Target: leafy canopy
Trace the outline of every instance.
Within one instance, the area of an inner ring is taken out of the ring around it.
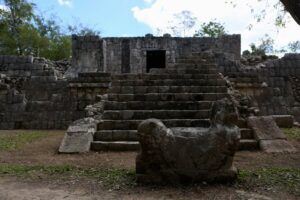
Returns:
[[[66,32],[62,31],[62,27],[53,19],[46,19],[45,17],[37,15],[34,12],[36,5],[25,0],[4,0],[4,3],[7,9],[0,9],[0,54],[13,55],[31,55],[39,57],[43,57],[54,60],[68,59],[71,55],[71,34],[86,35],[99,35],[100,33],[82,25],[72,26],[68,26]]]
[[[196,37],[215,37],[213,38],[219,37],[226,34],[227,30],[226,32],[224,25],[218,22],[214,21],[209,21],[211,22],[205,23],[205,22],[201,24],[200,29],[193,35]]]

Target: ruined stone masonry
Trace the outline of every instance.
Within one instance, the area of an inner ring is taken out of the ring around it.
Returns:
[[[247,123],[246,118],[251,115],[273,115],[276,122],[280,121],[282,126],[291,127],[293,122],[292,115],[296,121],[300,121],[299,83],[300,77],[300,54],[288,54],[280,59],[273,59],[251,66],[247,66],[241,63],[241,35],[228,35],[218,38],[179,38],[168,35],[161,37],[154,37],[148,34],[146,37],[120,38],[101,38],[97,36],[89,36],[83,37],[73,36],[73,48],[71,66],[65,62],[53,62],[41,58],[9,56],[0,56],[0,129],[65,129],[74,121],[87,117],[86,107],[102,100],[104,110],[101,119],[97,119],[97,126],[91,146],[93,150],[131,150],[139,148],[137,137],[137,126],[143,120],[150,118],[157,118],[163,121],[167,127],[210,127],[209,114],[213,102],[224,97],[230,98],[235,103],[241,118],[235,122],[240,127],[242,138],[239,149],[258,149],[259,145]]]
[[[109,74],[79,74],[77,78],[70,80],[63,78],[64,71],[63,67],[58,67],[52,62],[42,59],[34,58],[30,56],[26,57],[6,56],[0,56],[0,129],[66,129],[72,121],[85,117],[85,106],[95,103],[96,95],[106,93],[110,80]]]

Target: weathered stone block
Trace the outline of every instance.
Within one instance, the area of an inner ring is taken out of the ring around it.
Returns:
[[[278,127],[279,126],[281,128],[292,128],[294,123],[294,117],[291,115],[272,115],[272,116],[275,121]]]
[[[247,120],[248,126],[253,129],[254,135],[257,140],[262,140],[281,139],[286,139],[286,137],[276,124],[272,117],[270,116],[265,116],[261,117],[249,117]]]
[[[96,123],[94,119],[90,118],[85,118],[80,120],[79,120],[72,123],[69,127],[60,146],[59,151],[61,153],[75,153],[88,152],[90,149],[91,143],[93,140],[94,133],[96,132]]]

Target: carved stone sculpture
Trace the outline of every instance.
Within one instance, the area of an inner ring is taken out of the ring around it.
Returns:
[[[233,158],[239,144],[240,135],[239,128],[232,123],[236,117],[234,106],[227,98],[214,103],[211,113],[211,126],[208,128],[167,128],[160,120],[154,119],[149,119],[144,121],[139,125],[138,130],[139,139],[141,146],[141,150],[136,160],[137,181],[145,183],[173,183],[211,181],[223,181],[234,180],[237,174],[236,169],[233,165]]]

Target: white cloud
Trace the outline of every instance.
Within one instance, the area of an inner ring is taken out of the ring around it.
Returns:
[[[263,0],[260,4],[256,0],[254,4],[252,0],[245,0],[241,3],[238,3],[236,8],[229,4],[226,4],[224,0],[212,0],[199,3],[199,0],[157,0],[152,2],[145,8],[135,7],[131,9],[136,20],[149,26],[155,34],[158,29],[164,32],[170,32],[169,26],[175,14],[185,10],[190,10],[200,23],[210,21],[215,19],[219,22],[224,23],[226,28],[230,34],[242,34],[242,49],[248,48],[250,43],[256,42],[266,34],[268,34],[275,39],[275,47],[285,46],[289,42],[299,40],[300,30],[300,26],[298,25],[291,19],[285,29],[277,29],[274,24],[276,16],[276,12],[273,7],[270,7],[264,20],[260,23],[256,23],[250,8],[249,5],[255,6],[255,10],[263,9],[266,5]],[[250,32],[247,27],[250,23],[254,25]],[[277,0],[268,0],[269,4],[277,2]],[[195,30],[190,30],[190,36],[194,33]]]
[[[8,10],[8,8],[4,5],[0,5],[0,10]]]
[[[144,0],[145,3],[147,3],[151,4],[154,0]]]
[[[72,5],[72,0],[58,0],[58,3],[63,6],[66,6],[71,7]]]

